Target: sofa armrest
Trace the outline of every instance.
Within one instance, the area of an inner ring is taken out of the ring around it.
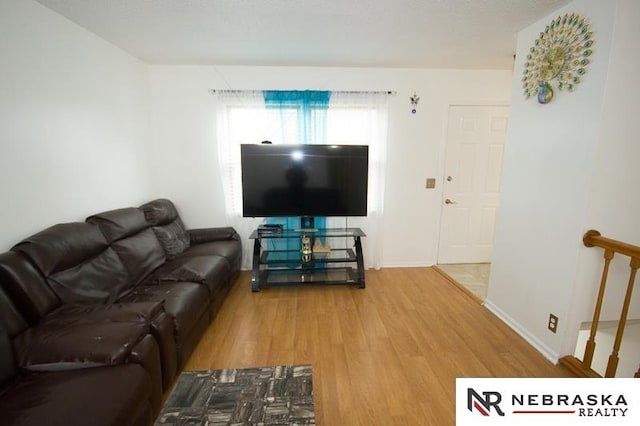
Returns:
[[[144,322],[140,323],[122,322],[85,323],[78,321],[74,324],[70,324],[32,328],[17,336],[13,342],[18,364],[21,368],[34,371],[45,371],[74,369],[105,365],[113,365],[125,363],[135,345],[146,335],[149,328]]]
[[[187,235],[188,233],[191,245],[215,241],[228,240],[240,240],[240,238],[236,231],[233,227],[218,227],[216,228],[209,228],[193,229],[187,230]]]

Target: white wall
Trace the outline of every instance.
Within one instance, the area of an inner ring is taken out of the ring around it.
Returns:
[[[329,90],[392,90],[398,93],[390,98],[387,178],[385,210],[385,226],[383,232],[383,265],[388,266],[431,265],[436,263],[441,202],[443,154],[449,104],[508,104],[511,94],[512,73],[508,71],[476,71],[393,69],[198,66],[150,66],[150,73],[155,159],[154,181],[156,192],[176,201],[188,227],[208,226],[225,223],[222,189],[218,171],[215,119],[215,97],[208,94],[208,89],[306,89]],[[409,98],[415,91],[420,98],[417,114],[413,115]],[[436,177],[436,190],[426,190],[424,186],[426,177]]]
[[[615,22],[605,95],[603,100],[601,126],[598,136],[599,144],[587,209],[586,228],[599,230],[604,236],[640,245],[640,226],[638,216],[640,209],[640,192],[636,189],[640,179],[640,147],[639,138],[640,132],[639,107],[640,89],[637,70],[640,66],[640,56],[628,53],[636,48],[640,37],[640,3],[636,0],[618,0],[615,12]],[[561,353],[569,353],[573,350],[572,343],[576,340],[578,323],[591,320],[603,262],[601,249],[580,248],[574,294],[574,308],[568,325],[569,334]],[[612,263],[602,315],[602,320],[618,320],[629,275],[629,258],[618,255]],[[640,318],[640,283],[636,282],[629,318]]]
[[[0,5],[0,184],[0,250],[6,250],[20,240],[50,225],[60,222],[82,220],[89,214],[108,209],[140,204],[150,197],[150,172],[148,166],[149,140],[149,101],[148,78],[146,65],[32,0],[1,0]]]
[[[638,208],[640,198],[631,183],[638,181],[637,158],[637,125],[638,108],[632,95],[625,101],[633,84],[632,71],[638,60],[627,53],[639,39],[631,22],[638,20],[637,7],[629,1],[621,2],[627,10],[618,10],[617,17],[629,22],[614,27],[615,2],[592,0],[577,0],[519,33],[510,124],[503,176],[503,189],[496,227],[496,241],[487,306],[498,314],[552,360],[573,352],[580,320],[592,308],[593,296],[592,287],[597,284],[602,265],[600,252],[582,247],[582,235],[589,228],[598,227],[616,232],[612,236],[631,241],[638,236],[637,221],[626,207]],[[556,91],[556,98],[547,105],[538,104],[535,99],[525,100],[522,95],[520,78],[527,53],[541,30],[556,16],[574,12],[586,16],[591,23],[595,37],[594,54],[587,74],[574,93]],[[558,334],[547,331],[548,313],[559,315],[560,323]],[[623,203],[614,203],[615,196],[610,191],[624,193]],[[633,10],[636,14],[620,17]]]

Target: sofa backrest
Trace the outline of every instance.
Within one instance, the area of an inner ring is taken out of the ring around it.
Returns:
[[[43,275],[30,260],[20,253],[13,251],[0,253],[0,286],[10,297],[29,324],[34,325],[47,313],[61,305],[61,301],[48,284]]]
[[[77,222],[54,225],[22,241],[11,249],[27,257],[39,270],[57,296],[65,303],[105,303],[114,301],[129,284],[129,276],[123,263],[109,244],[97,225]]]
[[[158,239],[167,257],[173,257],[185,251],[190,245],[190,240],[183,223],[173,203],[167,199],[157,199],[145,204],[140,207],[148,224],[152,226],[153,231]]]
[[[167,250],[157,235],[163,234],[162,230],[171,230],[174,238],[180,240],[180,252],[189,247],[189,240],[174,205],[168,200],[163,199],[150,202],[139,208],[126,208],[108,211],[91,216],[84,222],[57,224],[27,238],[14,246],[10,252],[0,254],[0,281],[5,281],[2,285],[30,324],[34,325],[47,313],[62,304],[80,304],[109,303],[118,299],[140,283],[167,260],[167,251],[175,255],[175,251]]]
[[[159,242],[140,209],[134,208],[124,208],[100,213],[87,218],[87,222],[98,226],[106,238],[110,246],[118,255],[124,264],[129,275],[129,286],[136,286],[161,265],[166,262],[165,254]]]

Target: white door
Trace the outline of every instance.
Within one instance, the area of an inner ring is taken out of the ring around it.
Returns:
[[[481,263],[490,262],[493,249],[495,214],[498,206],[503,157],[508,119],[508,106],[450,106],[443,187],[442,209],[438,263]]]

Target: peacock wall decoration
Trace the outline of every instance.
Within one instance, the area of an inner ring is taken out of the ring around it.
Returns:
[[[591,48],[594,44],[593,33],[586,18],[576,14],[565,14],[563,17],[559,16],[550,23],[535,41],[528,54],[524,66],[522,84],[524,95],[527,99],[537,95],[538,102],[545,104],[551,101],[554,95],[554,91],[551,82],[556,79],[558,89],[573,92],[585,74],[593,53]]]

